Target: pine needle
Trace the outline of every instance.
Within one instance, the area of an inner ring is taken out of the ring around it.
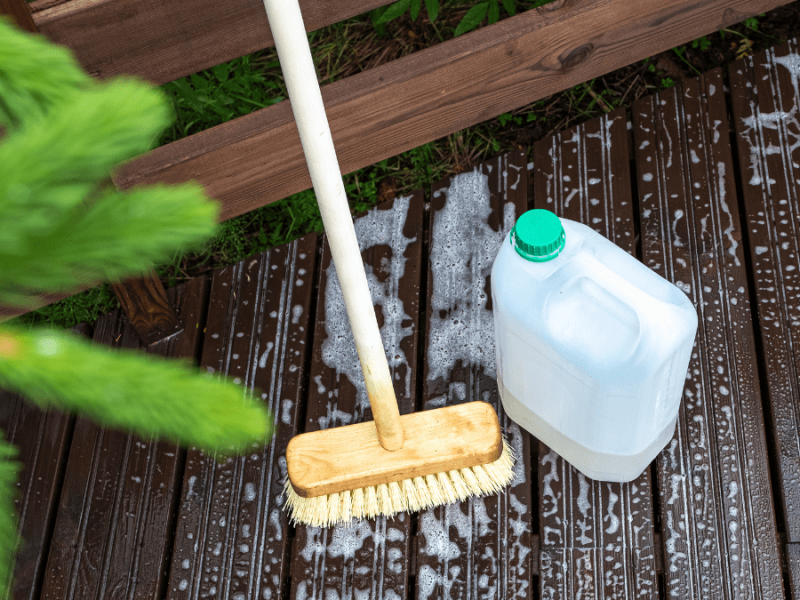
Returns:
[[[52,105],[66,98],[79,88],[93,85],[93,80],[83,70],[70,50],[63,46],[53,44],[42,35],[32,35],[17,27],[9,16],[0,15],[0,37],[3,41],[0,47],[0,123],[12,132],[24,120],[33,121],[43,117]]]
[[[261,402],[245,399],[245,388],[190,368],[184,360],[167,360],[132,350],[109,349],[90,343],[69,332],[47,329],[24,330],[6,325],[0,329],[0,387],[19,393],[41,407],[80,412],[102,425],[130,430],[147,439],[152,435],[221,455],[244,451],[253,444],[264,443],[269,437],[271,428],[268,410]]]

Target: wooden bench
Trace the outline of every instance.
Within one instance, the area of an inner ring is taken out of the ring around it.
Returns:
[[[598,598],[800,598],[797,412],[800,401],[795,373],[800,366],[794,343],[799,236],[794,223],[800,208],[800,54],[796,40],[730,66],[727,76],[719,69],[636,102],[630,123],[621,109],[535,143],[530,162],[522,148],[370,211],[355,222],[403,413],[478,399],[492,402],[519,457],[514,482],[507,493],[392,519],[372,519],[330,529],[290,527],[281,509],[285,445],[295,433],[371,419],[325,236],[310,235],[167,291],[184,331],[145,351],[196,360],[203,369],[235,378],[271,406],[276,432],[269,444],[221,465],[199,452],[100,428],[85,420],[40,413],[9,393],[0,398],[0,425],[20,448],[24,464],[19,507],[27,545],[19,556],[14,598],[324,599]],[[622,485],[591,481],[505,417],[497,396],[488,274],[498,245],[518,214],[536,206],[588,224],[684,290],[698,308],[700,323],[675,438],[636,481]],[[105,345],[144,349],[125,315],[116,310],[82,333]]]

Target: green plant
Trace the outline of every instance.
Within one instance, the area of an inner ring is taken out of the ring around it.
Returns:
[[[705,35],[700,38],[696,39],[692,41],[691,46],[694,49],[698,49],[704,52],[708,50],[711,46],[711,41]]]
[[[82,71],[70,51],[14,27],[6,18],[0,18],[0,125],[7,130],[0,146],[0,304],[31,308],[38,293],[67,291],[91,281],[114,280],[147,272],[154,261],[199,245],[215,231],[219,208],[196,182],[175,186],[159,185],[119,192],[106,184],[114,166],[147,151],[173,117],[166,96],[143,81],[125,77],[99,84]],[[5,324],[0,325],[0,387],[21,394],[38,406],[82,413],[103,425],[127,429],[145,437],[156,436],[204,449],[221,457],[264,442],[270,434],[269,415],[264,405],[247,399],[244,388],[191,368],[188,360],[168,361],[138,352],[102,348],[62,330]],[[0,597],[7,596],[18,542],[14,500],[19,466],[15,461],[16,451],[0,436]],[[140,394],[142,382],[147,382],[150,394]]]

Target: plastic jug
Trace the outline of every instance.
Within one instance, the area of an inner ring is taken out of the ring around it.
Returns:
[[[672,438],[698,323],[696,309],[682,291],[589,227],[541,209],[523,213],[501,246],[492,268],[491,283],[496,342],[498,384],[503,408],[512,419],[586,475],[600,481],[626,482],[637,478]]]

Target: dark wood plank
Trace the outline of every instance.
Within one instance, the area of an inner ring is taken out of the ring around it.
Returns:
[[[794,543],[788,543],[786,546],[786,558],[790,581],[792,598],[800,597],[800,544]]]
[[[514,17],[323,87],[322,92],[342,172],[348,173],[560,91],[780,5],[787,0],[635,0],[560,0],[543,8],[522,12]],[[222,204],[221,219],[226,220],[311,187],[305,159],[288,101],[283,102],[170,144],[126,164],[117,172],[115,181],[124,189],[143,183],[198,181]]]
[[[721,70],[717,70],[635,103],[633,111],[643,259],[645,264],[684,290],[698,310],[699,328],[685,386],[675,436],[657,460],[667,593],[675,598],[784,598],[751,315]]]
[[[148,346],[163,340],[182,331],[184,326],[169,302],[166,292],[157,274],[152,270],[147,276],[114,283],[111,286],[129,322],[134,329],[143,345]]]
[[[180,476],[181,452],[172,444],[153,440],[147,441],[122,431],[103,428],[84,418],[78,418],[75,426],[41,597],[51,599],[106,598],[150,598],[157,597],[164,582],[168,551],[168,533],[174,525],[173,508]],[[168,291],[169,298],[188,326],[184,332],[146,350],[150,353],[194,360],[200,341],[199,323],[205,312],[204,304],[208,282],[206,278],[197,278]],[[95,327],[94,342],[118,348],[142,349],[138,337],[119,310],[102,316]]]
[[[800,274],[797,270],[800,247],[797,220],[800,213],[800,124],[796,109],[800,106],[798,41],[794,40],[730,66],[729,73],[750,255],[755,283],[755,293],[775,447],[777,451],[777,478],[780,483],[784,526],[788,542],[800,542],[800,389],[798,385],[798,370],[800,366],[800,334],[797,330],[800,284]]]
[[[289,529],[283,506],[283,483],[286,475],[285,448],[296,430],[310,336],[309,315],[313,289],[318,236],[311,234],[284,246],[278,247],[214,272],[201,364],[210,373],[219,373],[246,387],[255,398],[267,405],[273,416],[273,435],[268,443],[254,447],[252,453],[217,463],[214,458],[191,448],[187,453],[167,594],[168,599],[209,598],[278,600],[288,572],[286,560]]]
[[[654,597],[657,592],[652,491],[649,467],[634,481],[624,484],[595,481],[586,477],[545,445],[540,442],[538,471],[540,494],[540,598],[627,598]],[[534,144],[534,207],[551,210],[562,217],[588,225],[629,253],[635,256],[635,236],[625,110],[621,109],[603,117],[554,135]]]
[[[355,221],[356,234],[362,255],[401,414],[413,412],[416,389],[419,306],[423,236],[423,192],[417,192],[412,195],[396,198],[380,205]],[[363,519],[329,528],[298,526],[292,556],[291,598],[296,599],[361,598],[375,600],[407,598],[409,561],[410,515],[401,513],[392,518]],[[371,420],[371,413],[362,372],[329,246],[326,241],[321,264],[305,431],[313,431]]]
[[[530,436],[504,414],[497,390],[493,316],[491,310],[490,271],[500,244],[519,216],[527,209],[527,178],[525,153],[516,151],[485,163],[471,171],[444,180],[433,186],[430,213],[427,325],[423,390],[424,410],[476,400],[489,401],[498,411],[501,426],[517,457],[513,482],[503,493],[427,510],[419,515],[416,590],[417,600],[497,598],[498,599],[532,599],[532,518]]]
[[[57,508],[68,451],[68,443],[76,420],[70,415],[57,410],[43,411],[19,396],[8,392],[0,392],[0,428],[5,432],[7,440],[19,449],[18,459],[23,465],[18,484],[19,496],[15,504],[19,517],[19,529],[23,542],[16,559],[11,597],[15,600],[36,600],[39,595]],[[84,323],[72,328],[72,332],[83,337],[91,337],[91,328]]]
[[[73,49],[78,60],[90,74],[102,78],[126,74],[137,75],[159,85],[272,46],[273,42],[263,3],[244,0],[217,2],[210,0],[117,0],[95,3],[73,2],[66,0],[37,0],[30,5],[36,23],[48,38]],[[390,3],[390,0],[301,0],[300,4],[307,30],[312,31],[366,12],[376,7]],[[9,0],[13,3],[25,0]]]
[[[0,0],[0,15],[9,15],[19,27],[29,32],[37,33],[38,29],[31,14],[31,10],[28,4],[25,0]]]

